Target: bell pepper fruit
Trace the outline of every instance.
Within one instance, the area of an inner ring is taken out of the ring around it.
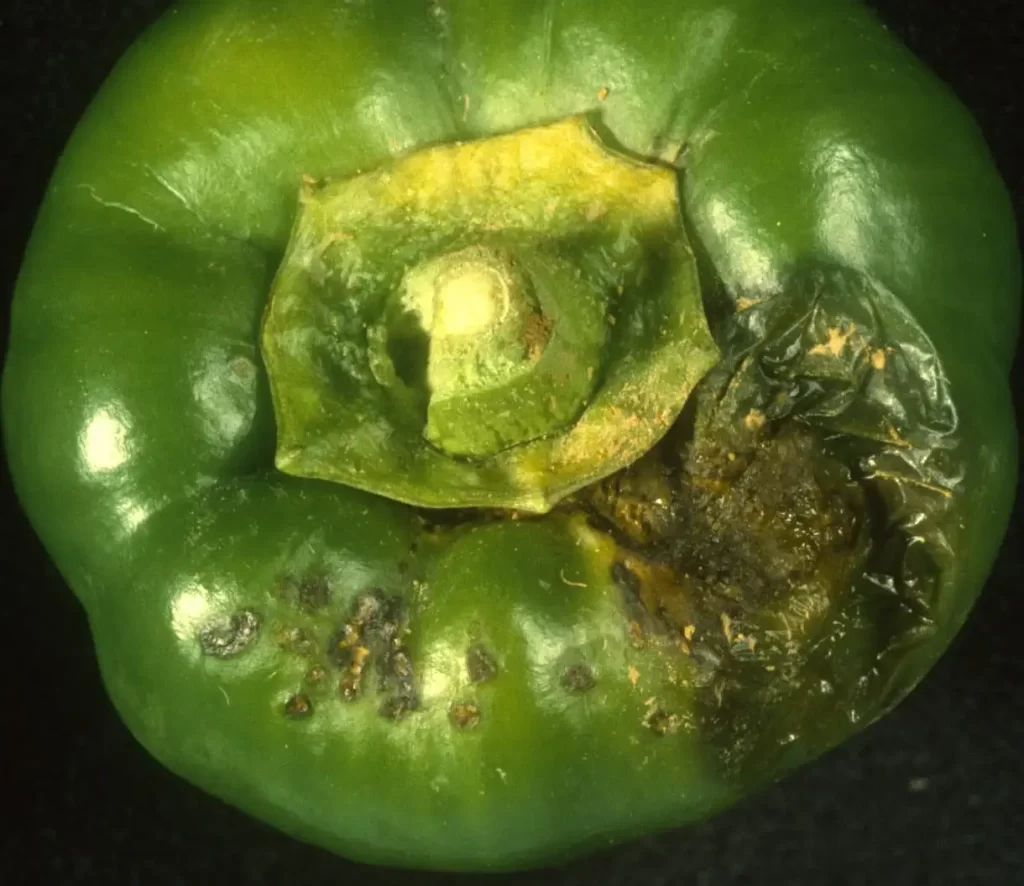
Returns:
[[[58,567],[87,610],[105,683],[125,723],[158,760],[190,781],[297,837],[361,860],[450,870],[526,867],[704,817],[832,747],[897,704],[948,645],[982,586],[1009,516],[1017,447],[1006,381],[1019,311],[1020,267],[1012,209],[979,132],[963,108],[863,7],[847,0],[633,0],[213,1],[175,6],[126,54],[81,121],[54,174],[17,282],[2,397],[7,451],[20,500]]]

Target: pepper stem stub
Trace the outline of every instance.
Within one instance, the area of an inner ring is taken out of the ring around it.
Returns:
[[[597,359],[596,348],[602,343],[570,326],[572,318],[550,310],[558,293],[543,291],[551,286],[562,287],[568,282],[545,272],[544,262],[527,254],[518,258],[509,250],[490,246],[471,246],[426,261],[414,267],[404,278],[401,297],[403,313],[416,315],[429,342],[425,378],[428,401],[424,438],[451,456],[482,457],[533,440],[566,426],[585,405],[592,379],[579,358]],[[562,354],[568,341],[584,347],[581,355]],[[600,330],[600,307],[589,325]]]

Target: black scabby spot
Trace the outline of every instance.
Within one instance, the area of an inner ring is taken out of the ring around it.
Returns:
[[[339,679],[339,692],[342,699],[353,702],[363,697],[369,667],[377,674],[377,690],[382,699],[379,706],[380,713],[389,719],[398,720],[419,707],[420,701],[411,660],[402,640],[407,632],[406,615],[401,599],[376,588],[361,593],[353,600],[348,618],[330,637],[326,651],[329,662],[344,672]]]
[[[569,667],[561,674],[560,685],[569,692],[579,694],[586,693],[595,686],[596,680],[593,671],[587,664],[577,664]]]
[[[206,625],[199,631],[198,638],[203,653],[212,657],[225,658],[238,654],[249,646],[258,636],[260,628],[260,618],[256,613],[248,610],[243,610],[229,616],[218,619]]]

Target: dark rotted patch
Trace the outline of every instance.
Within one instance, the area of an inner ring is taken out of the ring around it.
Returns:
[[[252,644],[259,634],[261,621],[258,614],[249,610],[242,610],[229,616],[223,617],[209,623],[199,630],[198,637],[199,643],[203,653],[212,657],[225,658],[238,654]]]
[[[569,692],[579,694],[588,692],[596,685],[596,679],[592,668],[585,664],[576,664],[565,669],[561,676],[560,681],[561,686]]]
[[[290,719],[299,720],[307,718],[313,714],[313,704],[307,695],[299,693],[289,697],[284,706],[284,715]]]
[[[714,601],[714,610],[728,609],[733,617],[775,611],[783,606],[795,587],[811,587],[813,594],[828,597],[830,589],[847,586],[861,537],[863,504],[861,491],[847,481],[848,471],[822,452],[822,443],[813,433],[787,427],[752,444],[736,439],[698,438],[687,448],[680,485],[674,504],[676,522],[668,550],[677,567],[692,577],[702,600]]]
[[[473,729],[480,723],[481,716],[479,707],[473,701],[460,701],[452,704],[449,710],[449,719],[456,726],[461,729]]]
[[[680,437],[668,438],[639,465],[603,484],[604,492],[591,495],[588,504],[627,553],[610,566],[610,578],[622,590],[630,644],[638,649],[646,640],[684,637],[678,646],[706,671],[754,660],[758,671],[763,670],[767,632],[777,631],[780,614],[788,618],[786,631],[805,636],[827,601],[849,585],[862,548],[863,494],[851,481],[849,471],[830,456],[815,432],[796,426],[768,430],[756,422],[756,433],[729,414],[726,422],[681,426]],[[815,605],[790,605],[796,592],[813,601]]]
[[[467,673],[471,682],[477,684],[487,682],[495,678],[498,672],[498,665],[494,658],[482,644],[473,644],[466,653],[466,665]]]

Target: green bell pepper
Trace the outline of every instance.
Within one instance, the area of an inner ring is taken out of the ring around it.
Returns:
[[[947,647],[981,588],[1009,517],[1017,446],[1006,379],[1016,336],[1021,269],[1010,202],[967,112],[860,6],[846,0],[633,0],[210,1],[174,7],[128,52],[81,121],[54,174],[17,282],[3,390],[4,437],[19,497],[52,557],[87,611],[105,683],[125,723],[151,753],[179,775],[295,836],[360,860],[444,869],[500,869],[533,865],[707,816],[840,742],[896,705]]]

